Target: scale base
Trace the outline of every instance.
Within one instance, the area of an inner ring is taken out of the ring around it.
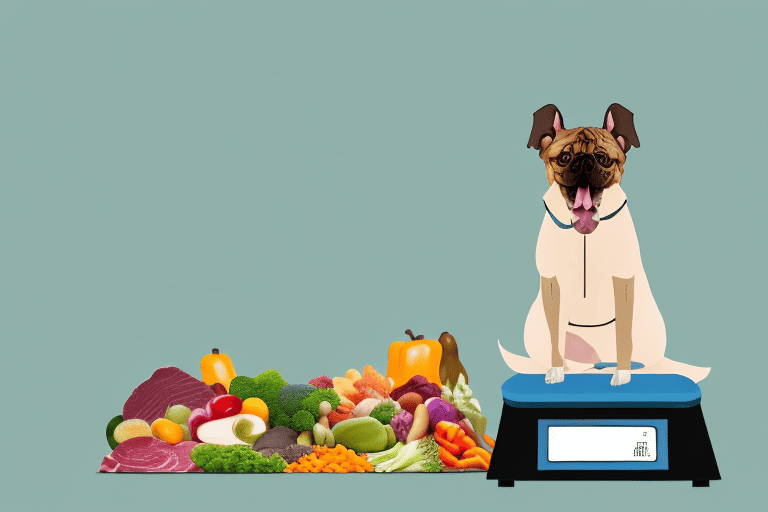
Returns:
[[[498,480],[499,487],[514,487],[516,481],[566,481],[593,480],[616,481],[691,481],[694,487],[708,487],[710,480],[721,480],[720,475],[700,405],[678,408],[541,408],[511,407],[505,401],[496,442],[487,476],[488,480]],[[541,470],[538,444],[539,420],[570,420],[637,419],[666,420],[668,431],[668,469],[633,469],[617,470],[595,469],[551,469]]]

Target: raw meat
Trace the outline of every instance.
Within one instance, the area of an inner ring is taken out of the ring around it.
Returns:
[[[198,443],[187,441],[172,445],[151,437],[137,437],[128,440],[118,445],[111,454],[105,457],[100,468],[99,472],[137,472],[144,473],[167,472],[203,472],[191,461],[190,452]]]
[[[154,420],[164,417],[167,408],[172,405],[184,405],[192,410],[205,407],[208,401],[216,396],[213,390],[207,385],[176,367],[166,367],[156,370],[150,378],[138,386],[124,404],[123,413],[123,420],[138,418],[142,419],[151,425]]]

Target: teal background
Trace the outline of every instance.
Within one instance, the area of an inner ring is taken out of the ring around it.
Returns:
[[[765,152],[768,78],[764,2],[300,2],[5,2],[0,2],[0,328],[3,384],[1,495],[9,510],[123,510],[231,507],[276,510],[527,510],[538,509],[717,510],[764,499],[766,448],[766,319]],[[539,284],[533,256],[547,185],[541,160],[527,145],[534,110],[550,102],[560,107],[567,127],[598,124],[612,101],[633,110],[641,147],[630,152],[622,185],[628,195],[653,293],[666,322],[669,358],[713,368],[701,385],[705,415],[723,479],[702,490],[683,482],[530,482],[502,490],[479,474],[318,477],[97,475],[107,448],[103,429],[131,392],[158,367],[175,365],[197,376],[200,358],[214,346],[230,355],[239,374],[253,375],[274,367],[293,383],[371,364],[384,373],[388,346],[408,328],[432,338],[451,331],[494,438],[501,412],[500,385],[512,374],[499,355],[497,339],[510,351],[523,353],[523,324]]]

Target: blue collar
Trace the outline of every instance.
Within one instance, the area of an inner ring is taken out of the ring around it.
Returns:
[[[547,212],[550,216],[555,224],[559,227],[563,229],[568,229],[573,228],[573,224],[568,225],[563,223],[557,219],[547,207],[546,201],[544,201],[545,208]],[[600,218],[600,222],[601,221],[607,220],[612,218],[620,212],[627,203],[626,198],[622,205],[616,210],[610,214]]]

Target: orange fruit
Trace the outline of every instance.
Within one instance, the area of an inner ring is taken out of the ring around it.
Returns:
[[[243,401],[241,412],[243,414],[251,414],[260,417],[266,425],[269,425],[269,411],[267,406],[264,401],[257,397],[252,397]]]
[[[173,445],[177,444],[183,440],[184,436],[184,431],[180,425],[170,420],[162,418],[159,418],[154,421],[151,426],[151,431],[153,436],[158,439]]]

